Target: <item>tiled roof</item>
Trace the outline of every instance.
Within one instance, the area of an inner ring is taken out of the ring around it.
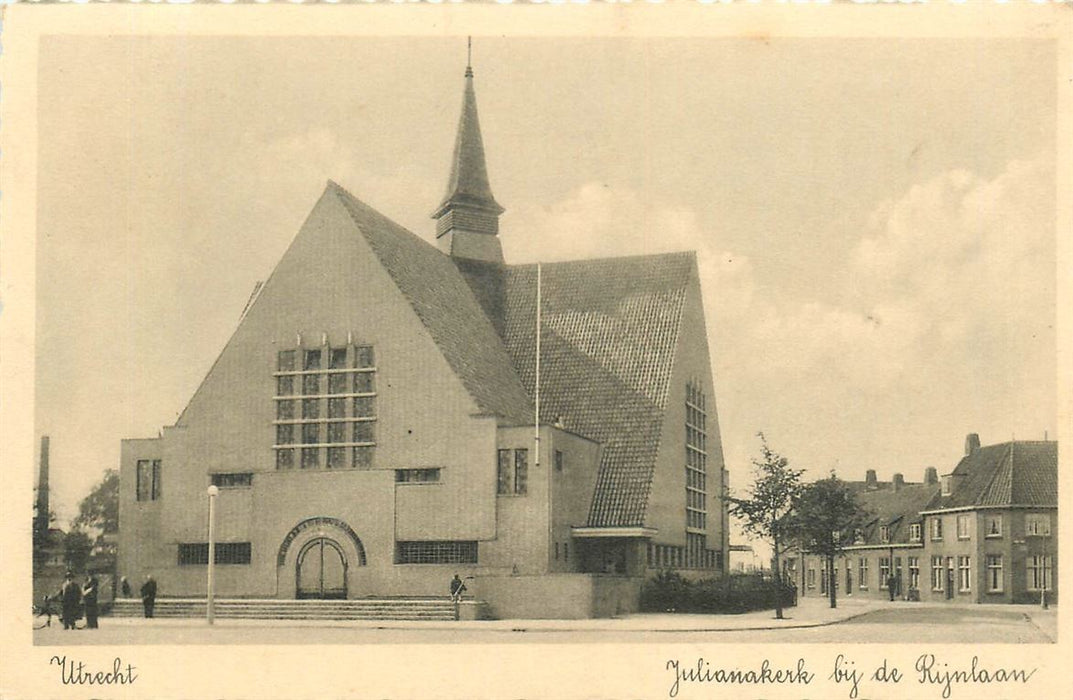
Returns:
[[[525,422],[532,413],[532,404],[516,373],[498,334],[451,258],[358,200],[334,183],[329,183],[387,271],[429,332],[450,366],[483,412],[499,416],[513,423]]]
[[[602,444],[601,463],[587,525],[593,527],[642,526],[655,464],[687,286],[696,269],[693,253],[668,254],[542,264],[541,419],[550,423],[560,418],[565,427]],[[506,267],[504,341],[525,387],[532,396],[535,383],[535,337],[536,265]]]
[[[931,510],[968,507],[1007,506],[1057,506],[1057,443],[1052,441],[1013,441],[979,448],[963,458],[951,473],[953,490],[947,497],[938,493],[924,509]]]
[[[863,544],[871,545],[892,544],[904,544],[910,542],[909,524],[921,521],[920,512],[940,490],[937,484],[907,484],[895,489],[867,490],[856,488],[858,501],[870,514],[867,525],[862,529]],[[889,542],[882,542],[880,528],[887,525],[889,538]],[[865,482],[855,482],[854,487],[858,483],[863,487]]]

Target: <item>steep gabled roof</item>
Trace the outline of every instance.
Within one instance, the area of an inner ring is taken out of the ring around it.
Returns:
[[[532,415],[532,404],[516,374],[502,341],[451,258],[358,200],[335,183],[329,183],[328,188],[334,191],[382,264],[427,329],[452,369],[483,412],[501,417],[511,423],[522,423]]]
[[[962,458],[951,474],[953,486],[950,495],[937,494],[924,509],[931,510],[972,507],[1021,506],[1057,506],[1057,443],[1052,441],[1013,441],[979,448]]]
[[[642,526],[655,465],[687,287],[697,270],[693,252],[542,264],[541,422],[561,420],[566,428],[602,443],[601,463],[587,524],[593,527]],[[526,390],[532,395],[535,387],[536,265],[508,266],[505,271],[504,340]]]
[[[888,544],[902,544],[910,542],[909,524],[921,521],[920,512],[940,490],[937,484],[905,484],[896,489],[890,488],[869,491],[861,489],[857,496],[859,503],[870,513],[869,522],[863,529],[863,544],[873,545]],[[880,530],[881,526],[888,526],[889,542],[881,542]],[[860,483],[863,487],[865,482],[854,482]]]

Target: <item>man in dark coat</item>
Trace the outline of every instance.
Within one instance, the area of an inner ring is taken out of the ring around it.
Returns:
[[[123,598],[130,598],[132,595],[132,590],[130,584],[124,575],[121,579],[121,590]]]
[[[457,573],[456,573],[450,583],[450,591],[452,602],[460,602],[462,595],[466,588],[464,583]]]
[[[90,629],[94,629],[98,628],[98,589],[99,583],[97,578],[91,572],[87,577],[86,583],[82,589],[82,596],[86,621],[86,627]]]
[[[60,590],[60,598],[62,602],[62,615],[61,615],[65,630],[70,629],[75,629],[75,622],[80,616],[81,590],[80,586],[73,580],[73,575],[71,571],[67,571],[65,581]]]
[[[153,618],[153,612],[157,590],[157,585],[151,574],[147,575],[145,582],[141,587],[140,592],[144,609],[144,618]]]

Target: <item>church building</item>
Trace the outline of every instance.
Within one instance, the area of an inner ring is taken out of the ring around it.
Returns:
[[[469,577],[468,590],[498,617],[580,617],[636,610],[641,582],[657,569],[674,568],[696,577],[721,574],[727,554],[726,482],[697,262],[693,252],[535,264],[507,264],[501,251],[499,217],[504,211],[491,192],[478,119],[472,69],[467,66],[462,107],[446,195],[434,212],[434,245],[400,226],[330,181],[281,260],[248,305],[229,341],[177,420],[154,438],[122,441],[118,573],[136,581],[152,573],[162,596],[205,596],[208,555],[208,488],[214,485],[216,594],[236,598],[350,598],[446,595],[453,574]]]

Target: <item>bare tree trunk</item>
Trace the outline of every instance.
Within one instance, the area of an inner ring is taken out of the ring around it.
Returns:
[[[773,555],[773,566],[774,570],[773,575],[775,586],[776,619],[784,619],[781,598],[781,569],[779,557],[779,543],[777,534],[773,534]]]
[[[834,570],[834,555],[828,555],[827,559],[829,590],[830,608],[836,608],[836,588],[837,582]]]

